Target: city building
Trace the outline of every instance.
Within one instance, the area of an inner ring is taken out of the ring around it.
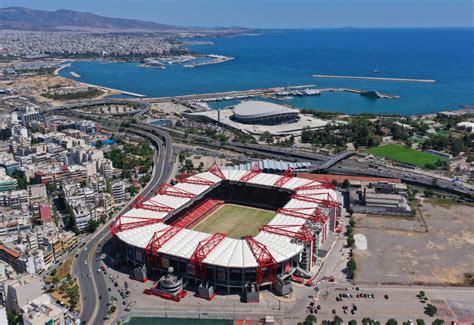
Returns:
[[[9,280],[5,283],[4,288],[5,292],[4,293],[7,311],[13,311],[17,313],[22,312],[22,308],[28,305],[29,303],[43,295],[43,284],[40,277],[36,276],[25,276],[18,280]]]
[[[111,186],[112,190],[112,195],[114,199],[115,202],[120,203],[126,200],[125,186],[123,181],[115,181],[117,182],[113,182]]]
[[[0,305],[0,324],[8,324],[8,321],[6,308]]]
[[[51,302],[51,298],[48,294],[44,294],[39,297],[34,299],[26,305],[21,308],[23,317],[23,325],[60,325],[65,324],[64,315],[64,310]]]
[[[96,220],[96,215],[95,206],[88,205],[82,200],[71,202],[70,207],[71,215],[73,219],[75,225],[81,232],[87,229],[90,220]]]
[[[16,189],[18,185],[17,182],[17,180],[5,174],[5,169],[1,168],[0,169],[0,192],[12,191]]]
[[[19,116],[22,124],[24,126],[30,125],[28,124],[33,121],[37,121],[41,120],[41,113],[35,110],[35,108],[30,106],[31,107],[27,107],[19,112]]]
[[[361,213],[388,215],[410,216],[413,214],[407,198],[407,186],[403,183],[394,183],[379,181],[380,182],[360,181],[350,181],[350,197],[351,207],[354,212]]]

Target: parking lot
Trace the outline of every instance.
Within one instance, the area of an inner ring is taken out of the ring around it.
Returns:
[[[414,284],[459,285],[464,283],[464,272],[474,272],[474,217],[474,207],[457,204],[444,206],[426,202],[423,207],[419,208],[421,214],[414,220],[398,217],[368,216],[360,215],[356,217],[356,233],[363,234],[367,239],[367,250],[355,250],[357,266],[356,283],[361,284]]]
[[[360,322],[366,316],[384,323],[392,317],[400,323],[404,321],[422,319],[429,323],[438,318],[442,318],[446,321],[472,319],[474,315],[474,307],[472,303],[474,299],[474,290],[463,288],[427,287],[415,286],[411,287],[391,286],[361,286],[357,291],[355,286],[348,286],[333,284],[323,284],[318,295],[314,298],[314,305],[322,307],[315,314],[319,321],[332,319],[336,314],[345,321],[354,319]],[[420,290],[424,290],[429,299],[427,303],[435,305],[439,311],[437,317],[430,317],[423,313],[425,305],[416,296]],[[353,304],[357,307],[352,314]],[[343,306],[348,307],[345,313]]]

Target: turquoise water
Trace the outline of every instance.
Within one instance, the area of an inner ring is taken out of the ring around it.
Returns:
[[[133,317],[130,321],[125,324],[130,325],[153,325],[157,324],[164,325],[232,325],[234,321],[228,320],[221,320],[199,319],[187,319],[165,318],[157,318]]]
[[[315,84],[319,87],[349,87],[367,90],[375,89],[383,93],[402,96],[397,100],[375,100],[349,93],[324,93],[320,96],[308,97],[297,97],[287,102],[301,108],[310,108],[351,113],[370,112],[406,114],[419,114],[459,108],[459,105],[474,105],[474,29],[465,29],[361,29],[274,31],[258,36],[245,36],[211,39],[216,44],[189,46],[196,52],[219,54],[236,57],[232,61],[189,69],[178,65],[169,66],[166,70],[138,67],[136,63],[110,63],[90,62],[74,63],[72,68],[62,70],[61,75],[70,78],[69,71],[75,71],[82,76],[81,81],[139,93],[149,96],[167,96],[292,85]],[[434,84],[381,81],[328,79],[311,78],[311,74],[322,74],[431,79],[438,81]],[[378,66],[379,74],[372,73]]]

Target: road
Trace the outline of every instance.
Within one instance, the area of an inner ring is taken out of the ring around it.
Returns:
[[[373,176],[391,178],[398,178],[407,183],[415,185],[426,186],[457,194],[466,195],[474,195],[474,188],[468,184],[463,182],[454,183],[444,177],[433,175],[428,175],[416,169],[405,169],[349,159],[345,159],[337,162],[326,171],[337,174],[360,175]],[[226,149],[247,154],[252,153],[271,158],[287,160],[299,159],[312,162],[319,165],[324,161],[328,161],[332,157],[324,154],[310,152],[293,148],[287,148],[254,144],[246,144],[234,142],[223,144],[204,136],[189,134],[185,136],[184,132],[179,131],[160,126],[160,127],[145,125],[139,126],[145,129],[154,128],[158,128],[171,134],[182,141],[198,141],[202,146],[206,146],[218,149]],[[436,185],[433,185],[433,179],[436,179]]]
[[[440,176],[427,175],[417,170],[406,170],[395,168],[391,166],[377,165],[367,162],[358,161],[353,159],[347,159],[336,162],[331,168],[327,169],[328,172],[339,174],[359,175],[374,176],[392,178],[398,178],[405,182],[411,184],[436,188],[440,190],[462,195],[474,195],[474,188],[468,184],[463,182],[454,183]],[[210,138],[203,136],[190,134],[180,131],[164,127],[147,124],[133,124],[134,129],[128,130],[141,130],[156,133],[166,140],[167,143],[172,143],[171,135],[183,141],[196,141],[204,146],[211,147],[217,149],[225,149],[240,152],[245,154],[254,153],[272,158],[289,160],[294,159],[300,159],[314,162],[319,165],[324,161],[328,161],[331,156],[306,151],[293,148],[286,148],[254,144],[246,144],[234,142],[223,144]],[[111,119],[102,120],[96,116],[71,110],[68,114],[83,118],[95,120],[100,123],[116,128],[120,126],[120,121]],[[433,179],[437,181],[433,186]]]
[[[103,244],[111,238],[109,227],[113,219],[111,219],[86,241],[86,245],[78,254],[73,266],[73,271],[78,280],[82,297],[80,319],[88,324],[103,324],[103,320],[108,310],[108,292],[103,273],[96,272],[100,267],[101,262],[96,260],[97,253],[99,255]],[[157,149],[154,159],[154,167],[152,176],[150,181],[140,193],[143,196],[148,197],[158,185],[168,180],[172,172],[175,156],[172,150],[171,140],[164,136],[165,143],[156,135],[151,133],[138,130],[132,131],[150,139]],[[128,204],[118,215],[119,215],[129,210]]]

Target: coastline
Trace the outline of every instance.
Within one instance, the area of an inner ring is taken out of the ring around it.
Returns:
[[[113,88],[102,86],[84,82],[78,81],[77,82],[83,85],[88,87],[92,87],[112,92],[112,95],[117,94],[121,94],[131,96],[133,97],[144,98],[148,96],[142,94],[126,91],[121,90]]]

